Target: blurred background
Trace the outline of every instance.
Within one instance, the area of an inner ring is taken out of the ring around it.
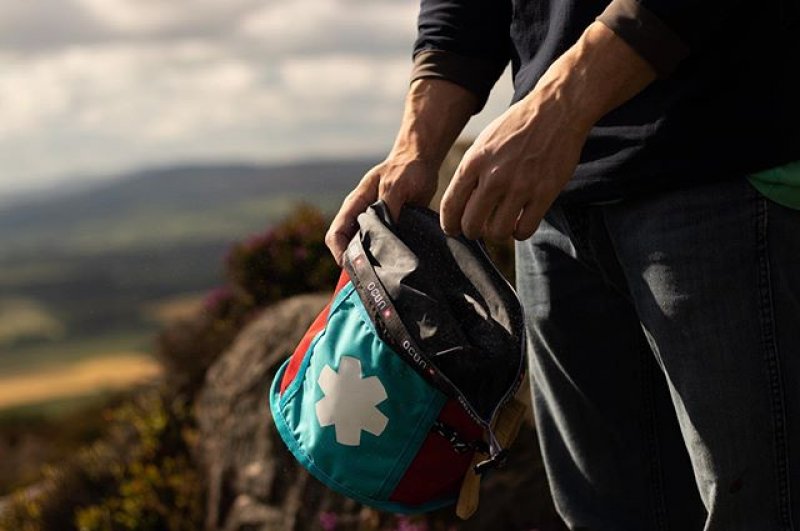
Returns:
[[[217,513],[209,515],[214,490],[197,454],[203,427],[194,414],[208,369],[263,309],[297,293],[330,290],[337,274],[320,240],[331,215],[366,170],[381,159],[392,144],[408,82],[418,3],[412,0],[17,0],[0,2],[0,529],[198,529],[211,519],[221,527],[232,499],[216,500]],[[483,112],[470,123],[464,137],[473,136],[508,105],[513,90],[507,72]],[[445,173],[458,161],[455,152]]]

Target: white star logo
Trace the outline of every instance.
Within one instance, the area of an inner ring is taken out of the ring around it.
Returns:
[[[363,378],[360,359],[350,356],[343,356],[340,362],[338,373],[326,364],[318,379],[318,383],[325,396],[316,403],[316,413],[321,427],[335,425],[336,440],[339,444],[350,446],[360,446],[362,429],[378,437],[384,431],[389,419],[375,407],[387,398],[386,390],[377,376]]]

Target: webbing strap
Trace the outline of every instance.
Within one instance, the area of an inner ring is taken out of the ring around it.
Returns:
[[[365,252],[359,235],[356,235],[348,246],[343,264],[357,288],[357,292],[374,323],[384,330],[378,330],[382,340],[389,344],[425,378],[433,383],[448,395],[455,396],[455,389],[444,386],[437,373],[426,354],[417,346],[414,340],[400,319],[394,306],[384,287],[378,278]]]
[[[358,285],[356,290],[375,323],[384,328],[386,332],[382,339],[393,347],[419,373],[448,396],[457,399],[474,421],[486,429],[490,428],[488,420],[482,419],[463,395],[441,371],[436,368],[424,351],[420,349],[400,318],[385,289],[375,272],[363,247],[360,235],[356,235],[349,245],[345,255],[344,265],[350,275],[352,281]]]
[[[479,506],[480,487],[481,476],[477,469],[483,458],[480,454],[476,453],[471,466],[464,477],[456,507],[456,513],[459,518],[465,520],[472,516]],[[525,412],[525,405],[515,399],[511,399],[502,409],[494,426],[494,431],[500,445],[504,448],[508,448],[517,437]]]

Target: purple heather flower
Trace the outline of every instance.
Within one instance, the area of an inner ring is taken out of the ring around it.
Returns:
[[[246,249],[250,251],[253,251],[263,247],[266,247],[274,243],[275,237],[276,239],[275,233],[272,229],[264,233],[255,235],[245,240],[244,244]]]
[[[408,516],[397,516],[397,531],[428,531],[428,526],[424,521],[417,523],[412,522]]]
[[[300,261],[305,260],[308,256],[308,250],[304,247],[297,247],[294,251],[294,256],[295,260]]]
[[[229,286],[221,286],[216,288],[215,288],[206,295],[203,302],[203,306],[204,310],[211,313],[222,305],[230,301],[233,297],[233,292]]]
[[[335,513],[331,512],[322,512],[319,516],[319,520],[320,524],[324,531],[334,531],[337,525],[338,517]]]

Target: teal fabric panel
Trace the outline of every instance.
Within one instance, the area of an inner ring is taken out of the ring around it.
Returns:
[[[329,487],[355,500],[370,506],[389,512],[395,513],[414,514],[432,511],[455,503],[455,499],[447,499],[435,500],[421,505],[411,506],[395,502],[370,497],[342,485],[334,481],[322,470],[316,466],[313,460],[299,445],[293,436],[293,431],[280,412],[278,403],[279,399],[278,393],[280,381],[288,365],[288,361],[279,370],[273,383],[270,393],[270,405],[277,430],[291,452],[301,465],[305,468],[317,479]]]
[[[348,284],[332,304],[326,328],[315,339],[297,377],[276,404],[273,395],[273,412],[278,423],[284,425],[284,439],[292,439],[295,455],[300,451],[318,473],[314,474],[335,489],[368,503],[387,499],[405,472],[422,444],[445,401],[444,395],[430,385],[403,360],[379,339],[354,288]]]

